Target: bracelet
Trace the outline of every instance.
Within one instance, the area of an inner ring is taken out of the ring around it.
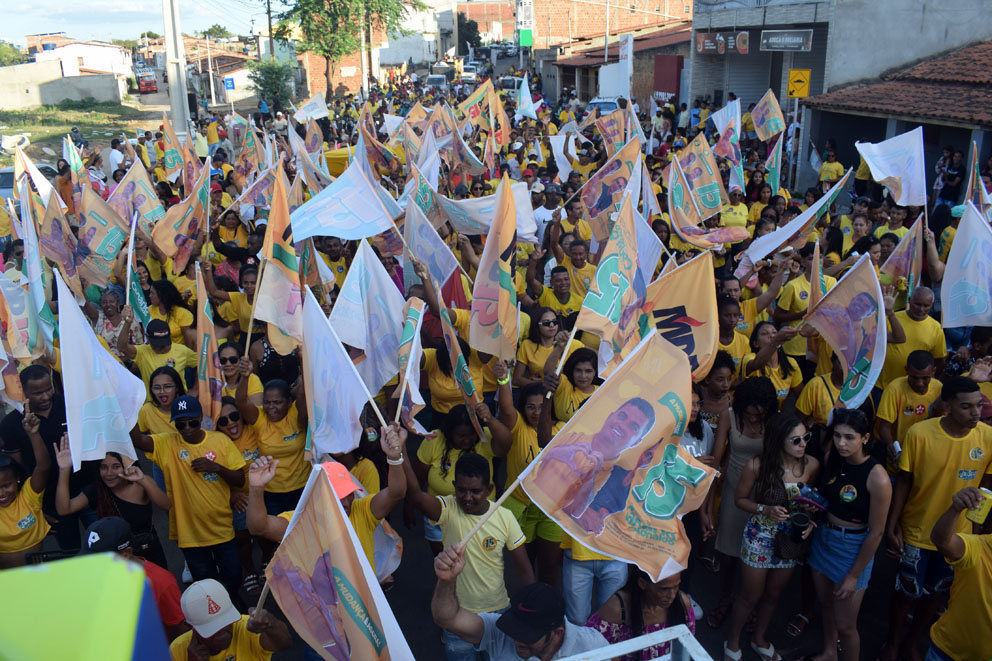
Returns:
[[[394,466],[401,466],[405,460],[401,452],[400,457],[396,459],[392,459],[387,457],[387,464]]]
[[[497,384],[500,385],[505,385],[509,383],[510,379],[509,375],[508,375],[500,379],[497,379]]]

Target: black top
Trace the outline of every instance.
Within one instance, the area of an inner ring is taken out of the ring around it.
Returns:
[[[821,490],[829,502],[827,512],[843,521],[867,525],[869,520],[870,508],[870,496],[867,485],[868,476],[875,465],[880,462],[871,457],[859,465],[854,465],[842,460],[829,463],[828,469],[829,474]]]
[[[963,182],[963,177],[958,184],[953,185],[945,183],[940,191],[939,195],[942,199],[951,200],[957,202]],[[952,164],[947,165],[945,179],[954,179],[962,177],[963,166],[956,167]]]
[[[102,486],[94,482],[85,486],[82,491],[89,501],[89,506],[96,510],[101,518],[119,516],[129,523],[134,534],[153,532],[152,523],[152,503],[139,504],[130,502],[120,498],[107,488],[108,501],[100,502],[99,491]]]
[[[37,414],[40,424],[39,433],[50,456],[51,467],[43,498],[43,511],[55,516],[54,502],[59,473],[54,445],[58,444],[66,430],[66,417],[64,397],[56,393],[47,417]],[[14,410],[0,421],[0,438],[3,444],[3,452],[10,454],[20,452],[22,468],[28,476],[33,472],[36,464],[33,447],[23,427],[23,413]],[[70,497],[77,495],[84,486],[99,478],[99,460],[83,461],[80,470],[73,473],[70,479]]]

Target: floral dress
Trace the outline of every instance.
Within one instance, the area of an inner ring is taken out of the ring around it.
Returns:
[[[629,640],[636,636],[631,626],[623,623],[606,622],[601,619],[598,612],[594,612],[585,625],[600,632],[609,643],[613,644]],[[664,643],[622,656],[617,658],[623,661],[641,661],[661,658],[670,653],[670,643]],[[672,613],[672,609],[681,607],[684,611],[684,622],[693,636],[696,631],[696,622],[693,609],[690,603],[687,608],[688,597],[680,591],[678,596],[669,611],[669,617]],[[667,622],[644,626],[641,635],[663,630],[667,627]],[[626,607],[621,598],[621,613],[625,611]],[[621,616],[624,621],[628,618]]]
[[[124,328],[125,322],[122,314],[121,319],[115,327],[100,309],[97,320],[93,323],[94,331],[106,341],[112,353],[120,359],[125,360],[117,348],[118,339]],[[143,332],[140,323],[132,322],[130,330],[130,343],[136,345],[145,343]]]
[[[788,530],[788,520],[778,523],[773,522],[769,517],[763,514],[752,514],[746,523],[741,543],[740,560],[752,568],[782,569],[792,569],[802,562],[798,559],[787,559],[781,558],[776,554],[775,537],[778,530]],[[790,513],[798,507],[791,499],[792,493],[798,493],[798,489],[789,487],[796,487],[796,483],[785,483],[786,491],[790,496],[790,500],[787,506]]]

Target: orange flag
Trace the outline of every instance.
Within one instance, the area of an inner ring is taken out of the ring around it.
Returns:
[[[640,168],[640,152],[641,144],[638,138],[634,138],[608,160],[603,167],[594,173],[578,192],[579,198],[596,240],[602,242],[608,238],[610,216],[619,210],[621,201],[628,184],[636,171]]]
[[[76,296],[83,298],[83,292],[78,270],[85,260],[86,254],[80,251],[77,240],[72,232],[55,195],[51,192],[38,233],[39,245],[42,255],[51,261],[60,269],[67,284]]]
[[[691,376],[687,355],[655,333],[650,333],[575,414],[521,475],[521,486],[539,508],[581,544],[597,552],[637,565],[656,581],[684,570],[691,546],[679,517],[700,507],[717,472],[700,463],[678,444],[688,422],[691,403]]]
[[[625,118],[622,110],[618,109],[611,113],[596,120],[595,124],[598,131],[602,137],[608,156],[612,157],[617,151],[623,147],[625,140]]]
[[[197,302],[196,325],[197,344],[199,351],[197,370],[198,398],[205,415],[214,423],[219,416],[222,407],[221,400],[224,381],[218,360],[218,345],[212,310],[198,263],[196,269]]]
[[[164,218],[156,224],[152,232],[152,238],[157,247],[167,256],[173,258],[173,274],[182,273],[193,254],[201,234],[207,231],[210,201],[209,194],[209,168],[203,167],[200,173],[199,179],[193,189],[181,203],[168,209]]]
[[[299,347],[302,340],[302,294],[300,285],[298,260],[294,246],[287,202],[285,177],[275,177],[272,202],[261,256],[266,263],[257,290],[256,317],[268,322],[268,341],[278,353],[285,355]]]
[[[518,335],[518,321],[517,298],[513,278],[516,268],[516,211],[508,177],[504,175],[496,194],[499,198],[495,216],[480,261],[473,291],[469,339],[471,346],[481,352],[496,356],[501,360],[511,361],[515,358]]]
[[[184,163],[182,151],[180,144],[172,125],[166,113],[163,112],[163,132],[164,154],[161,165],[169,181],[174,182],[183,168]],[[185,194],[190,195],[189,190]]]

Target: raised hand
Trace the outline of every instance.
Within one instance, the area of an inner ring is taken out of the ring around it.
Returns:
[[[53,443],[53,447],[56,452],[56,460],[57,464],[60,469],[72,469],[73,465],[67,435],[64,435],[58,444]]]
[[[274,478],[279,461],[278,459],[274,459],[270,456],[261,456],[253,461],[250,467],[248,477],[250,487],[257,487],[261,488]]]
[[[29,402],[25,402],[22,425],[26,433],[30,435],[38,434],[40,429],[40,419],[30,411],[30,406]]]

